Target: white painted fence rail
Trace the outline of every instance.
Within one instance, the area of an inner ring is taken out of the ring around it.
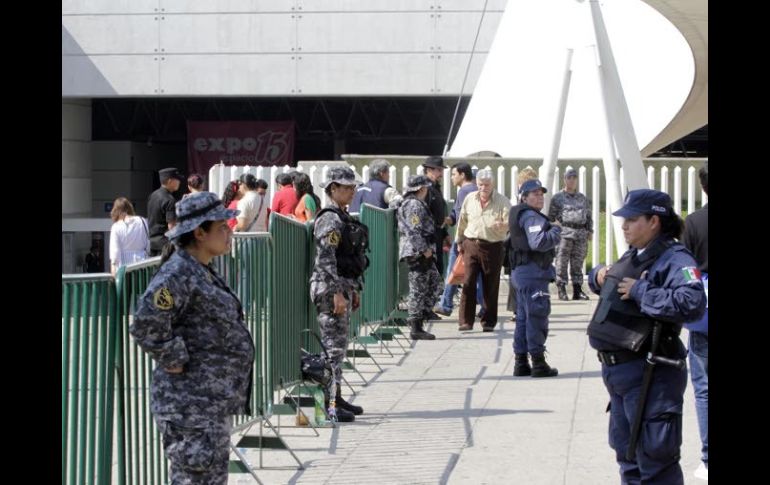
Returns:
[[[323,161],[319,162],[300,162],[297,167],[283,166],[234,166],[214,165],[209,172],[209,189],[221,197],[228,182],[237,179],[242,173],[251,173],[267,182],[269,203],[276,191],[275,177],[280,173],[295,171],[308,173],[322,204],[326,205],[326,196],[320,185],[329,169],[334,166],[350,166],[362,181],[367,182],[370,177],[367,163],[350,164],[345,161]],[[707,196],[701,189],[695,165],[701,166],[703,159],[683,160],[671,169],[666,164],[656,168],[653,164],[648,165],[646,170],[649,186],[667,193],[672,197],[675,211],[683,216],[683,206],[688,214],[707,203]],[[554,168],[554,185],[549,188],[552,194],[561,190],[562,182],[561,174],[572,168],[578,170],[579,190],[591,199],[593,220],[597,225],[601,212],[605,212],[606,184],[602,167],[595,164],[587,165],[573,164]],[[495,175],[495,188],[514,203],[518,200],[517,191],[512,189],[516,184],[519,171],[525,167],[533,168],[531,164],[522,164],[503,166],[496,163],[496,170],[487,163],[476,164],[471,160],[473,171],[483,168],[492,170]],[[409,175],[424,173],[419,161],[410,164],[402,166],[400,170],[395,166],[390,167],[390,184],[401,192]],[[605,254],[601,255],[596,251],[592,251],[592,265],[611,259],[613,243],[610,230],[606,235]],[[446,200],[455,198],[457,188],[451,186],[450,168],[446,168],[442,183],[443,194]],[[599,244],[599,231],[594,231],[591,243],[594,248]],[[619,175],[620,181],[624,185],[624,175],[621,167]],[[605,217],[608,225],[612,216],[606,212]],[[627,192],[624,187],[620,193],[624,198]],[[682,177],[682,170],[686,170],[686,177]],[[447,165],[456,163],[448,160]],[[673,178],[669,175],[673,169]]]

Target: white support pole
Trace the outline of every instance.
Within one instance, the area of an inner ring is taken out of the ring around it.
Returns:
[[[367,183],[369,181],[370,175],[370,169],[368,165],[364,166],[362,170],[361,179],[363,183]]]
[[[499,166],[497,170],[496,183],[497,189],[496,189],[499,194],[504,195],[505,181],[505,167]]]
[[[655,170],[653,166],[652,165],[647,168],[647,177],[648,187],[652,189],[654,189],[655,185],[654,183],[655,175]]]
[[[618,175],[618,165],[613,138],[613,134],[607,102],[601,64],[597,51],[597,67],[596,71],[600,93],[599,98],[605,123],[605,141],[603,161],[606,183],[606,189],[607,233],[607,263],[613,262],[616,258],[610,257],[612,242],[610,235],[614,234],[618,249],[625,246],[621,218],[613,218],[610,213],[622,207],[621,187]],[[622,254],[618,253],[617,258]]]
[[[579,167],[578,174],[578,191],[585,195],[586,193],[586,184],[587,170],[584,165]]]
[[[406,187],[410,174],[410,167],[405,165],[402,169],[402,183],[403,187]]]
[[[400,192],[401,192],[400,187],[404,184],[398,185],[397,182],[397,170],[395,166],[391,165],[388,170],[389,172],[389,178],[391,186],[395,188]]]
[[[692,166],[688,169],[687,196],[687,210],[688,214],[694,212],[696,203],[695,198],[696,194],[695,187],[695,177],[696,169]]]
[[[592,268],[595,268],[599,263],[599,247],[600,249],[599,243],[600,231],[598,230],[600,223],[599,219],[600,213],[600,175],[600,169],[598,166],[594,166],[592,170],[592,192],[591,196],[592,204],[592,218],[594,225],[592,239]],[[584,169],[585,167],[580,168]]]
[[[321,182],[326,181],[329,168],[329,166],[328,165],[324,165],[321,171]],[[322,207],[325,207],[327,204],[327,198],[326,191],[322,189],[321,195],[320,193],[321,197]]]
[[[564,66],[564,72],[559,101],[554,123],[554,128],[552,133],[551,144],[543,161],[541,176],[545,177],[540,181],[544,187],[548,188],[553,185],[553,175],[558,159],[558,154],[561,140],[572,71],[571,66],[573,53],[573,49],[567,49]],[[543,213],[548,213],[551,197],[555,190],[545,194]],[[555,181],[558,183],[558,176]]]
[[[517,166],[513,166],[511,169],[510,180],[510,186],[511,190],[509,199],[514,206],[518,203],[518,182],[517,184],[518,176],[518,171],[519,171]]]
[[[644,171],[640,151],[614,58],[599,4],[599,0],[590,0],[589,2],[597,44],[597,50],[600,62],[599,71],[606,112],[611,133],[614,139],[620,161],[626,170],[626,180],[629,190],[647,188],[644,181]]]
[[[613,227],[613,217],[609,205],[607,205],[605,217],[606,219],[605,224],[606,222],[605,247],[605,259],[604,263],[607,264],[613,263],[618,258],[614,257],[613,248],[613,231],[609,229]]]
[[[664,166],[661,168],[660,187],[660,191],[669,194],[669,171],[668,167]]]
[[[682,195],[682,180],[681,173],[682,171],[680,166],[676,166],[674,170],[674,194],[673,198],[674,208],[675,212],[681,216],[682,210],[682,205],[681,201]]]
[[[625,184],[625,175],[624,170],[622,166],[620,166],[619,171],[619,177],[621,189],[621,199],[624,201],[628,191],[626,190],[627,186]]]
[[[551,196],[560,190],[560,182],[561,178],[560,173],[560,169],[557,165],[553,170],[553,180],[550,188],[549,189]],[[549,204],[544,205],[544,213],[547,213],[547,207]],[[550,195],[548,198],[550,199]]]
[[[450,192],[452,183],[451,182],[451,168],[445,168],[443,171],[443,175],[442,194],[445,200],[450,200]]]
[[[277,192],[275,179],[277,175],[279,170],[279,166],[272,166],[270,169],[270,178],[268,182],[268,195],[270,200],[272,201],[275,193]],[[325,172],[324,175],[325,177]]]

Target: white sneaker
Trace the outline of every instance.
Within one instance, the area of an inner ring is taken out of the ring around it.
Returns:
[[[694,476],[697,478],[708,481],[708,469],[706,465],[702,462],[701,462],[699,467],[694,471]]]

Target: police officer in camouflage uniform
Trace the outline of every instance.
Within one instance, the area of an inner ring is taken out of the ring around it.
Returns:
[[[423,322],[430,318],[433,306],[441,296],[444,287],[442,279],[435,265],[434,251],[435,227],[433,218],[425,200],[433,182],[424,175],[415,175],[410,177],[403,191],[404,197],[397,213],[399,236],[399,258],[407,263],[408,267],[409,292],[407,305],[408,311],[408,322],[411,328],[410,336],[414,340],[434,340],[436,336],[423,330]]]
[[[549,207],[548,216],[551,221],[558,221],[562,227],[561,241],[557,249],[555,261],[556,273],[556,283],[560,300],[568,300],[566,289],[568,263],[573,286],[573,300],[586,300],[590,298],[582,291],[583,275],[582,271],[588,247],[588,240],[593,234],[593,225],[590,201],[581,193],[577,191],[578,179],[576,169],[568,169],[564,175],[565,185],[563,190],[553,196]]]
[[[157,362],[151,385],[151,410],[162,437],[165,454],[171,465],[171,484],[226,485],[228,478],[228,464],[232,414],[251,414],[249,399],[251,388],[255,349],[252,337],[245,323],[241,302],[210,263],[214,257],[229,252],[231,248],[232,232],[226,222],[239,212],[226,209],[212,192],[198,192],[190,195],[176,205],[176,226],[164,234],[172,243],[165,249],[160,268],[139,300],[133,322],[129,329],[137,344]]]
[[[326,179],[321,185],[329,200],[326,207],[317,215],[314,224],[314,237],[316,253],[315,265],[310,280],[310,296],[317,309],[317,316],[323,343],[330,357],[333,376],[325,390],[327,406],[330,416],[340,422],[350,422],[363,412],[363,408],[349,403],[342,399],[340,392],[342,373],[341,366],[348,347],[350,313],[360,307],[359,293],[363,288],[363,272],[366,266],[366,256],[360,251],[361,243],[359,236],[364,226],[350,217],[346,209],[354,195],[356,186],[360,184],[350,167],[334,167],[328,170]]]

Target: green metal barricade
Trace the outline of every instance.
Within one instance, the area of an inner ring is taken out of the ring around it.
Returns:
[[[231,253],[215,258],[214,265],[241,302],[243,306],[245,322],[252,336],[255,346],[255,360],[253,372],[251,396],[252,410],[255,416],[261,416],[269,413],[269,407],[272,403],[272,377],[270,371],[270,362],[268,358],[270,346],[270,324],[273,313],[273,238],[267,233],[236,234],[233,238],[233,249]],[[234,424],[241,424],[255,418],[247,416],[237,416]]]
[[[114,282],[109,274],[99,275],[62,275],[62,284],[62,485],[111,483],[113,425],[113,393],[115,353],[116,309]]]
[[[308,336],[300,332],[308,327],[318,331],[314,315],[315,311],[309,296],[309,281],[314,255],[311,224],[305,224],[272,212],[270,224],[270,232],[275,242],[274,249],[274,317],[272,323],[272,344],[268,360],[272,365],[273,388],[285,388],[301,381],[300,356],[300,345],[308,345]],[[315,349],[317,345],[310,340],[310,346],[305,349]]]
[[[150,411],[150,387],[153,370],[155,366],[150,356],[135,344],[128,333],[138,299],[145,291],[152,278],[159,268],[160,258],[156,257],[142,262],[119,268],[116,279],[119,325],[116,345],[117,351],[118,397],[117,442],[118,484],[164,484],[168,482],[168,464],[163,452],[161,439]]]
[[[387,322],[390,314],[397,304],[397,280],[396,276],[398,255],[397,241],[395,235],[395,211],[391,209],[381,209],[365,204],[362,207],[360,219],[369,228],[370,254],[369,252],[370,265],[364,276],[365,283],[362,298],[362,306],[361,313],[365,322],[370,324]]]

